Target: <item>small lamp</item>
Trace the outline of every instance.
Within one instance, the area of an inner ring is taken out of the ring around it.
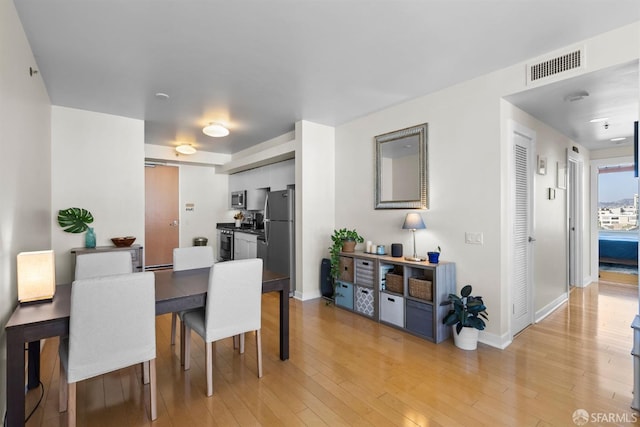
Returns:
[[[17,255],[17,271],[18,299],[21,304],[26,303],[42,301],[52,301],[55,291],[55,263],[53,250],[46,250],[44,251],[22,252]]]
[[[413,256],[405,256],[405,259],[411,261],[425,261],[425,258],[418,257],[416,252],[415,231],[418,229],[425,229],[426,227],[424,222],[420,214],[416,213],[407,213],[402,229],[410,229],[413,234]]]

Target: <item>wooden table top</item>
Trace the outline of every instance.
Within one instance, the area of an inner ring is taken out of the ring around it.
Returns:
[[[176,272],[169,270],[154,271],[155,276],[156,298],[156,315],[172,312],[181,309],[202,307],[207,293],[209,268]],[[70,317],[70,304],[71,284],[64,284],[56,286],[55,296],[51,302],[36,303],[21,305],[14,311],[5,327],[7,329],[27,324],[44,323]],[[283,290],[283,285],[287,287],[284,291],[288,293],[288,278],[284,275],[265,270],[263,274],[263,293],[268,292]]]

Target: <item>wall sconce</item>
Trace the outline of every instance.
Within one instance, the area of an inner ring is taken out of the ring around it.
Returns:
[[[22,252],[17,255],[17,273],[18,299],[21,304],[26,303],[44,301],[51,301],[55,293],[55,262],[53,250],[43,250],[45,251]]]
[[[188,144],[183,144],[176,147],[175,150],[180,154],[186,155],[190,155],[195,154],[197,150],[192,146]]]
[[[229,135],[229,131],[226,127],[219,123],[211,122],[209,125],[203,128],[203,133],[209,136],[214,137],[223,137]]]
[[[425,224],[420,214],[416,213],[407,213],[402,229],[411,229],[413,236],[413,256],[405,256],[405,259],[411,261],[425,261],[425,258],[419,257],[418,258],[416,250],[415,233],[416,229],[426,229]]]

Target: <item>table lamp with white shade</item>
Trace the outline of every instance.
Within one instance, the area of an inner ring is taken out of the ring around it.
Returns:
[[[425,261],[426,258],[419,257],[416,252],[415,231],[418,229],[425,229],[426,227],[424,221],[419,213],[412,212],[407,214],[402,228],[411,230],[413,235],[413,256],[405,256],[405,259],[411,261]]]
[[[18,299],[21,304],[44,301],[52,301],[55,291],[55,262],[53,250],[43,250],[45,251],[22,252],[17,255],[17,273]]]

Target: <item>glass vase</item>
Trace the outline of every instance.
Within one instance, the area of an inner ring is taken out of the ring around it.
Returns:
[[[85,247],[88,248],[95,248],[96,246],[96,238],[93,227],[89,227],[85,235]]]

